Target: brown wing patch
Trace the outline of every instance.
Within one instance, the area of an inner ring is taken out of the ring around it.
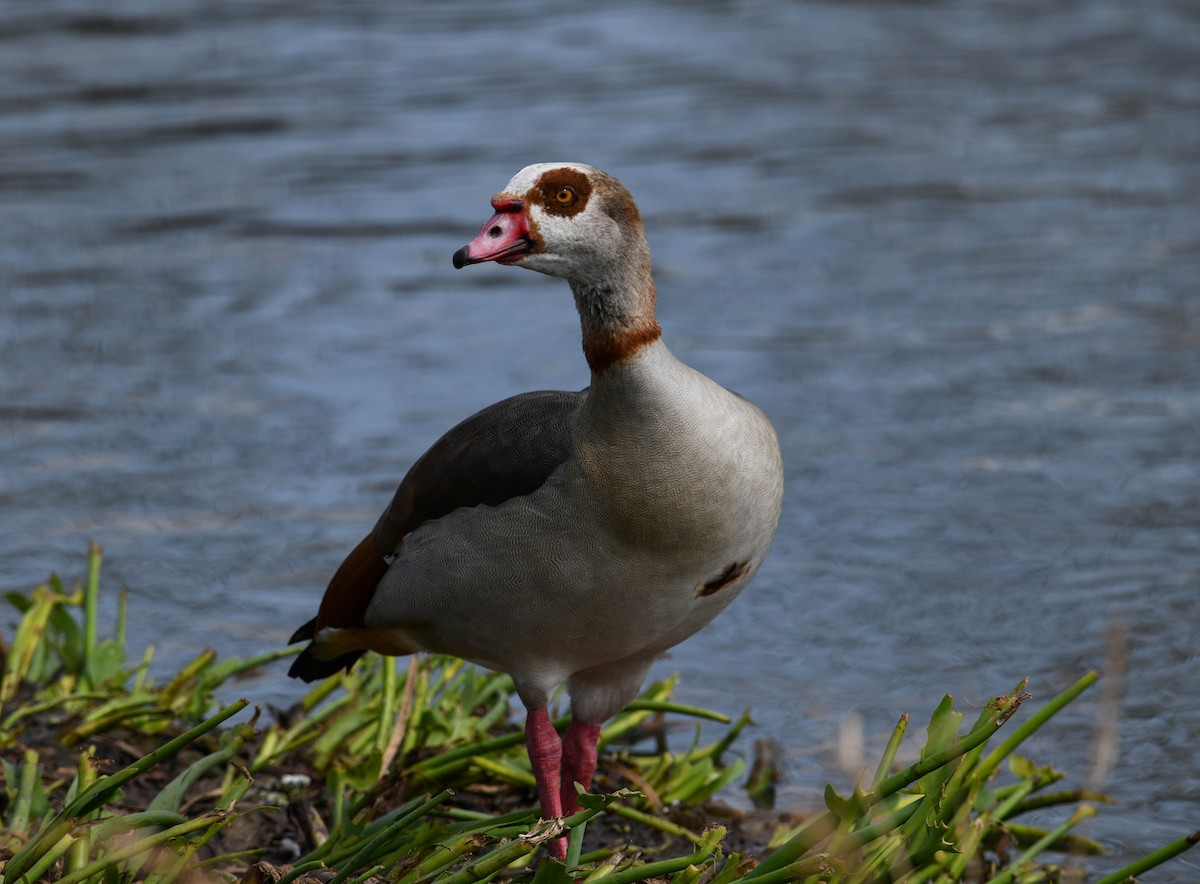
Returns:
[[[373,535],[368,535],[351,552],[336,571],[327,588],[321,603],[315,624],[315,633],[327,628],[362,627],[367,608],[379,583],[388,569],[388,563],[376,548]]]
[[[548,214],[564,217],[569,217],[581,213],[586,207],[593,187],[587,175],[578,170],[567,167],[563,167],[543,173],[529,195],[531,201],[540,204]]]
[[[697,590],[696,597],[703,597],[711,595],[735,582],[749,570],[750,561],[740,563],[736,562],[731,564],[718,575],[701,585]]]

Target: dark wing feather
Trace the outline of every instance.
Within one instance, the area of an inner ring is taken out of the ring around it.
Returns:
[[[304,640],[324,628],[360,627],[377,585],[388,568],[384,556],[395,553],[404,536],[426,522],[447,515],[456,509],[482,505],[495,506],[507,500],[532,493],[571,455],[573,419],[587,392],[540,391],[518,395],[485,408],[448,431],[411,468],[373,531],[346,559],[328,586],[315,623],[299,629],[294,640]]]
[[[386,555],[394,552],[404,536],[427,521],[441,517],[461,507],[492,506],[534,492],[571,453],[573,418],[584,398],[585,392],[539,391],[511,397],[486,408],[455,426],[412,466],[374,529],[375,548]]]

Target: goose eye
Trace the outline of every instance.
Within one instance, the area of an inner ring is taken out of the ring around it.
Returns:
[[[568,186],[563,186],[554,194],[554,200],[561,205],[568,205],[574,201],[576,195],[574,189]]]

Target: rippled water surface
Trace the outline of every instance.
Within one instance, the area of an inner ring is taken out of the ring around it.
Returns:
[[[573,306],[563,283],[502,266],[453,271],[449,257],[489,215],[487,198],[525,163],[578,158],[618,174],[638,198],[649,228],[667,342],[682,358],[761,404],[778,426],[789,470],[785,514],[772,556],[753,587],[725,616],[658,667],[683,672],[682,697],[733,712],[750,702],[760,727],[789,753],[784,805],[814,807],[823,782],[847,783],[831,752],[843,723],[861,718],[872,759],[901,710],[923,719],[947,690],[971,707],[1028,675],[1041,701],[1104,662],[1111,629],[1127,636],[1118,761],[1106,784],[1119,801],[1090,830],[1124,858],[1200,828],[1200,9],[1192,0],[1059,2],[617,3],[575,8],[542,2],[42,2],[0,5],[0,548],[4,586],[30,587],[52,568],[79,571],[88,538],[105,546],[107,583],[129,587],[136,642],[153,640],[167,662],[211,645],[231,655],[274,648],[309,614],[339,558],[368,530],[406,468],[445,428],[483,405],[521,390],[586,385]],[[1031,747],[1080,782],[1099,712],[1098,691],[1067,713]],[[293,696],[281,667],[248,688],[256,700]],[[1200,860],[1186,859],[1146,880],[1196,881]]]

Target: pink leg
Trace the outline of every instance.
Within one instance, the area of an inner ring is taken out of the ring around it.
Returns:
[[[537,786],[541,809],[543,819],[555,819],[563,816],[559,790],[562,753],[561,741],[550,720],[546,709],[528,710],[525,728],[525,740]],[[565,859],[567,842],[565,837],[556,839],[549,844],[550,853],[558,859]]]
[[[561,806],[564,813],[569,815],[578,809],[577,794],[574,784],[579,782],[586,791],[590,786],[597,762],[597,742],[601,728],[599,724],[593,724],[573,719],[563,738],[561,781]]]

